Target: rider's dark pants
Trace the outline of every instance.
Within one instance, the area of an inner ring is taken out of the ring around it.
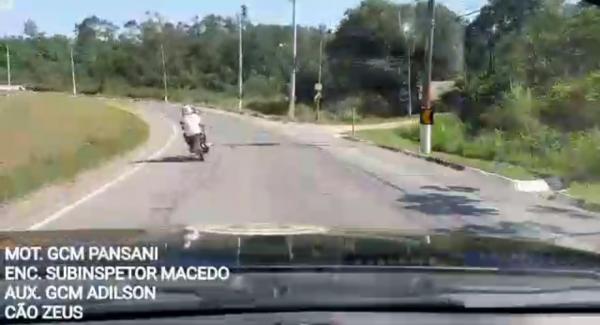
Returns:
[[[184,138],[187,144],[190,151],[192,151],[195,139],[196,140],[198,140],[199,135],[195,135],[191,136],[184,135]]]

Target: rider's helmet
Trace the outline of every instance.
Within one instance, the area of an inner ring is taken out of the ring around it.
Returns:
[[[184,105],[181,112],[182,112],[182,115],[189,115],[194,113],[194,109],[189,105]]]

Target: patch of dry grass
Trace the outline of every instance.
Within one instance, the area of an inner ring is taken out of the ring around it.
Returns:
[[[23,195],[47,183],[73,178],[78,172],[95,166],[109,158],[133,148],[147,139],[149,133],[148,126],[132,113],[118,108],[115,104],[98,99],[83,97],[74,98],[63,94],[35,94],[26,93],[0,97],[0,202]]]

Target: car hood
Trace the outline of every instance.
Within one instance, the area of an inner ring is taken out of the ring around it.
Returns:
[[[488,267],[519,269],[560,269],[597,270],[600,263],[600,255],[591,251],[555,245],[547,242],[522,239],[514,239],[478,236],[461,232],[406,234],[399,231],[338,228],[298,225],[247,224],[242,225],[200,226],[194,227],[188,226],[154,229],[114,229],[7,232],[0,232],[0,247],[31,246],[143,246],[154,245],[160,247],[159,263],[179,265],[222,265],[232,267],[277,266],[385,266],[429,267]]]

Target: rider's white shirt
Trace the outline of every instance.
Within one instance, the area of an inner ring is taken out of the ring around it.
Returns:
[[[196,114],[194,114],[184,115],[181,121],[183,128],[184,134],[187,136],[191,136],[202,133],[200,126],[202,122],[202,120],[200,116]]]

